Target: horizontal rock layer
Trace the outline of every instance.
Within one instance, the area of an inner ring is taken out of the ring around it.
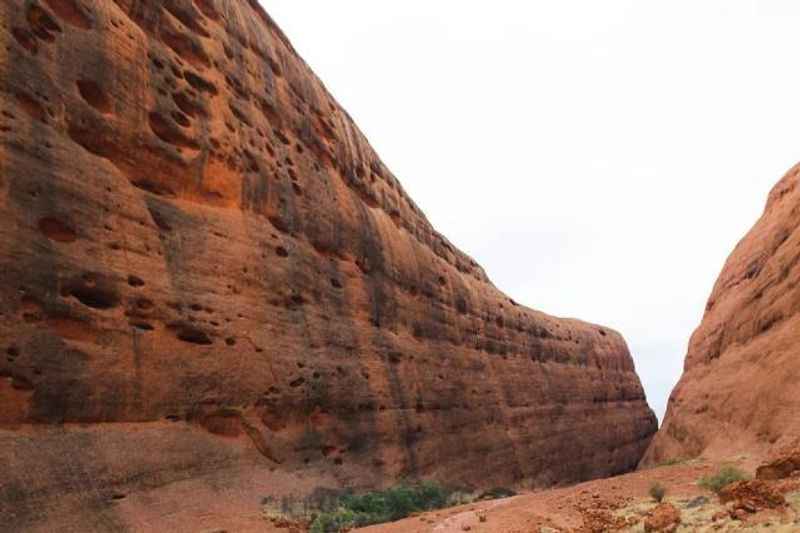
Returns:
[[[797,386],[800,370],[800,233],[800,164],[791,170],[771,191],[764,214],[729,257],[709,299],[702,322],[691,338],[683,375],[671,395],[665,420],[643,462],[650,464],[672,459],[705,455],[712,458],[726,458],[741,454],[758,457],[797,442],[800,437],[800,390]]]
[[[0,4],[0,351],[0,513],[11,518],[11,529],[119,530],[123,528],[196,531],[198,526],[242,528],[231,516],[258,521],[261,497],[303,497],[323,488],[376,486],[407,477],[433,477],[449,483],[483,486],[526,482],[540,487],[622,472],[635,467],[656,427],[624,341],[616,332],[575,320],[559,319],[522,307],[495,289],[477,264],[436,233],[362,135],[255,1],[27,0]]]

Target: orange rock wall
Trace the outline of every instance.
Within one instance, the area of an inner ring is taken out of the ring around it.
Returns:
[[[709,299],[703,321],[691,338],[683,376],[671,395],[664,423],[647,454],[644,464],[702,455],[723,459],[743,454],[758,457],[785,446],[790,446],[800,439],[800,389],[797,385],[800,372],[800,252],[800,166],[796,166],[772,189],[764,214],[729,257]]]
[[[522,307],[495,289],[479,266],[435,231],[362,135],[255,1],[14,0],[0,4],[0,418],[0,512],[13,512],[14,527],[47,530],[58,520],[80,530],[215,525],[196,521],[240,510],[256,513],[262,496],[306,495],[321,487],[373,486],[419,476],[475,486],[527,483],[542,486],[623,472],[635,467],[656,427],[623,338],[615,332],[575,320],[559,319]]]

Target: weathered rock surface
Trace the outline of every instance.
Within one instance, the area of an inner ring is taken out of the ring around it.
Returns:
[[[649,512],[644,521],[644,532],[675,532],[681,523],[681,516],[680,512],[672,503],[661,503]]]
[[[122,530],[196,531],[217,526],[241,531],[263,522],[258,512],[262,497],[303,497],[323,488],[378,485],[417,475],[482,487],[524,481],[546,486],[623,472],[636,466],[656,427],[623,338],[615,332],[576,320],[555,318],[520,306],[494,288],[478,265],[436,233],[354,125],[255,1],[14,0],[0,4],[0,443],[0,515],[11,530],[75,531]]]
[[[759,458],[776,449],[792,445],[800,436],[800,389],[797,385],[800,372],[800,266],[800,166],[795,166],[772,190],[763,216],[730,256],[711,294],[702,323],[692,336],[682,377],[672,393],[664,423],[649,449],[643,463],[650,464],[669,459],[693,457],[702,454],[712,458],[723,458],[745,453]]]

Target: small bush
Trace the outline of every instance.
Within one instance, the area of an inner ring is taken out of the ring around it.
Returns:
[[[416,485],[402,485],[381,491],[374,491],[359,495],[345,495],[340,498],[335,509],[318,515],[311,526],[311,533],[337,533],[351,528],[396,521],[407,517],[413,513],[439,509],[446,506],[451,492],[433,483],[423,483]]]
[[[747,475],[735,467],[731,466],[726,466],[719,469],[716,474],[701,478],[698,483],[702,487],[708,489],[715,493],[718,493],[726,486],[736,481],[747,480]]]
[[[675,458],[668,459],[654,466],[657,467],[655,468],[679,465],[689,462],[684,458],[677,457]]]
[[[489,499],[498,499],[511,497],[517,495],[515,491],[511,489],[503,487],[496,487],[491,489],[480,494],[478,499],[482,500]]]
[[[468,492],[464,490],[456,490],[449,495],[445,507],[453,507],[468,504],[474,503],[478,498],[474,493]]]
[[[649,494],[656,502],[661,503],[663,500],[668,490],[661,484],[655,481],[650,487]]]

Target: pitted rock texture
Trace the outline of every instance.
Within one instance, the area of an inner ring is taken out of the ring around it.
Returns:
[[[496,290],[478,265],[437,234],[363,136],[254,0],[14,0],[0,4],[0,345],[0,514],[16,529],[197,531],[206,526],[245,530],[247,519],[262,523],[257,510],[262,497],[304,496],[325,488],[377,486],[414,476],[476,486],[507,485],[523,481],[545,487],[634,469],[656,428],[626,346],[618,333],[576,320],[558,319],[523,307]]]
[[[800,372],[800,241],[800,165],[793,168],[771,191],[764,214],[730,256],[710,296],[702,323],[692,336],[682,377],[671,395],[665,420],[643,462],[648,465],[670,459],[694,457],[700,455],[721,459],[745,453],[757,459],[800,440],[800,388],[796,385]]]

